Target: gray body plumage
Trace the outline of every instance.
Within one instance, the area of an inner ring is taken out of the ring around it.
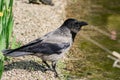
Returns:
[[[63,31],[63,29],[58,28],[58,29],[53,32],[52,32],[47,35],[45,35],[42,39],[44,40],[41,42],[46,43],[56,44],[56,43],[60,46],[59,50],[60,48],[59,52],[53,53],[52,52],[49,54],[45,54],[47,55],[41,54],[40,56],[43,60],[48,61],[56,61],[65,55],[63,54],[66,53],[70,48],[73,41],[72,40],[72,35],[67,33],[70,33],[70,31],[66,29]],[[36,55],[40,55],[38,54],[40,53],[36,54]],[[55,48],[54,46],[53,48]]]
[[[72,40],[72,35],[70,34],[70,30],[66,28],[66,29],[59,28],[57,29],[56,30],[49,33],[42,37],[31,42],[30,43],[19,48],[14,50],[7,50],[3,51],[4,55],[9,56],[16,57],[24,55],[30,55],[30,54],[40,57],[42,60],[47,61],[55,61],[62,57],[63,56],[65,55],[63,54],[69,50],[71,45],[73,41]],[[54,48],[56,49],[53,49]]]
[[[46,64],[49,69],[51,67],[45,62],[47,61],[51,61],[52,63],[52,67],[55,72],[55,73],[57,77],[57,73],[55,69],[56,64],[57,60],[58,60],[62,57],[63,57],[65,53],[69,50],[71,46],[74,41],[74,39],[77,33],[81,28],[83,26],[88,24],[86,22],[82,22],[78,21],[75,19],[67,19],[63,24],[62,26],[55,30],[51,32],[50,32],[42,37],[31,42],[25,45],[20,47],[20,48],[15,49],[5,50],[3,52],[5,56],[9,56],[16,57],[26,55],[34,55],[40,57],[45,64]]]

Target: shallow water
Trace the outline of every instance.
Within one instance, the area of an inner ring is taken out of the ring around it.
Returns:
[[[78,35],[77,37],[74,45],[70,52],[70,56],[69,57],[71,56],[76,58],[80,60],[76,60],[68,61],[67,68],[69,71],[70,75],[82,78],[87,78],[90,80],[101,80],[102,77],[102,80],[120,80],[120,75],[119,77],[120,71],[120,69],[118,68],[113,68],[112,66],[114,62],[113,60],[108,58],[107,56],[113,51],[116,51],[120,53],[120,12],[120,0],[71,0],[73,1],[72,3],[68,5],[67,9],[66,9],[68,13],[67,12],[67,17],[72,17],[76,18],[80,20],[84,20],[88,22],[90,24],[86,28],[83,28],[83,31],[80,32],[83,34],[82,36]],[[86,38],[83,37],[85,36]],[[98,44],[95,43],[100,43]],[[84,29],[86,29],[85,31]],[[94,41],[91,41],[92,40]]]

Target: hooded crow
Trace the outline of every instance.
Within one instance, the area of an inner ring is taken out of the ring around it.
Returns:
[[[15,49],[11,49],[5,50],[2,51],[5,56],[17,57],[27,55],[34,55],[40,57],[45,65],[50,69],[55,72],[55,75],[57,78],[58,74],[56,70],[56,62],[69,50],[71,46],[74,41],[76,35],[80,30],[82,26],[88,25],[87,23],[83,21],[79,21],[75,19],[70,18],[66,20],[65,21],[60,27],[53,31],[48,33],[42,37],[35,40],[27,44]],[[46,62],[48,61],[52,62],[51,66]]]

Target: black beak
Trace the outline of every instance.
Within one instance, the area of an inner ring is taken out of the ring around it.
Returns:
[[[78,23],[81,25],[79,26],[83,26],[88,25],[88,23],[83,21],[82,21]]]

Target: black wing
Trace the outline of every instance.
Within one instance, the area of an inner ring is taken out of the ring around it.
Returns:
[[[62,52],[61,51],[69,47],[71,45],[68,43],[44,43],[39,40],[34,42],[33,42],[29,44],[23,46],[19,48],[13,50],[7,53],[8,54],[15,51],[25,52],[38,53],[50,54],[54,53],[58,54]]]
[[[18,50],[21,51],[30,52],[34,53],[38,53],[51,54],[56,53],[57,54],[61,53],[61,51],[69,47],[71,45],[68,43],[58,43],[60,44],[54,43],[37,43],[37,44],[30,46],[20,49]]]
[[[28,48],[32,46],[42,42],[42,40],[41,39],[37,39],[27,44],[15,49],[9,51],[5,54],[9,54],[13,52],[22,50],[23,48],[23,50]]]

